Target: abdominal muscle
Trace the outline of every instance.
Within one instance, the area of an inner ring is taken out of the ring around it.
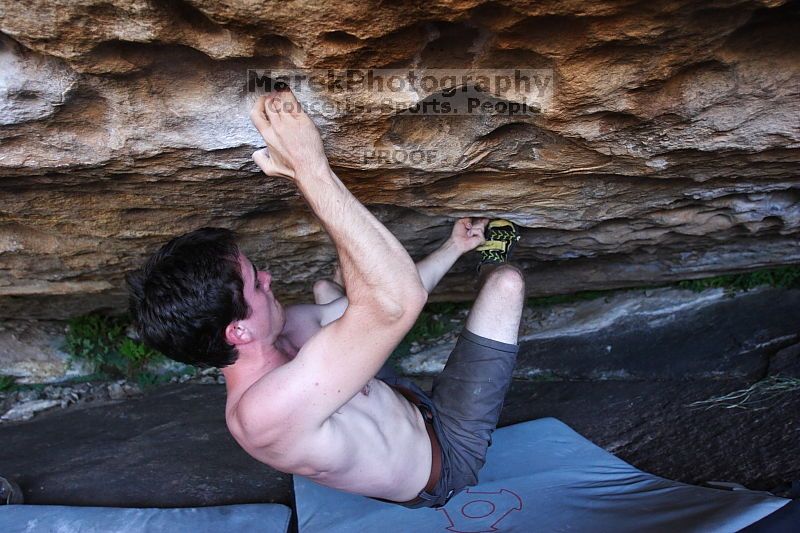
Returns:
[[[254,449],[245,448],[252,456],[279,470],[307,477],[323,485],[354,493],[396,501],[406,501],[414,499],[427,483],[431,468],[431,445],[420,410],[382,381],[373,378],[365,388],[344,405],[312,434],[299,435],[289,430],[286,439],[264,448]]]

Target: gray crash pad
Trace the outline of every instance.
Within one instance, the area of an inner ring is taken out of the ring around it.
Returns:
[[[481,532],[580,531],[605,532],[735,532],[780,509],[790,501],[767,493],[743,490],[731,491],[693,486],[664,479],[641,471],[595,445],[555,418],[546,418],[499,429],[493,435],[493,442],[480,475],[480,484],[457,495],[443,508],[414,510],[327,488],[299,476],[294,479],[300,533],[378,531],[385,533],[416,531],[477,533]]]
[[[83,507],[36,505],[12,505],[0,507],[0,531],[7,533],[64,533],[141,533],[145,532],[160,533],[171,531],[185,531],[195,533],[216,533],[230,531],[239,531],[273,533],[286,533],[292,512],[288,507],[278,504],[245,504],[194,508],[173,508],[167,509],[149,508],[143,509],[100,507]]]

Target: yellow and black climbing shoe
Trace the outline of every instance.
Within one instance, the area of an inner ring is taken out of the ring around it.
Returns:
[[[501,219],[497,219],[489,222],[485,230],[485,243],[476,248],[480,255],[480,262],[478,268],[485,264],[491,264],[504,263],[508,262],[511,253],[516,244],[521,238],[520,232],[515,224],[507,220]]]

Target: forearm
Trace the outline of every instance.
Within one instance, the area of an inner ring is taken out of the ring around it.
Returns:
[[[298,187],[313,211],[317,215],[336,246],[349,301],[354,304],[363,302],[373,304],[377,300],[390,305],[401,304],[421,292],[420,276],[406,250],[397,240],[347,189],[333,172],[329,170],[297,177]]]
[[[452,241],[448,239],[441,247],[423,259],[416,263],[418,274],[427,293],[432,292],[441,279],[445,275],[460,256],[461,252],[457,250]],[[319,309],[319,326],[324,326],[341,317],[347,308],[349,302],[347,296],[343,294],[329,303],[315,306]]]
[[[432,292],[442,278],[459,258],[461,253],[451,239],[448,239],[442,246],[416,264],[419,276],[425,289],[428,293]]]

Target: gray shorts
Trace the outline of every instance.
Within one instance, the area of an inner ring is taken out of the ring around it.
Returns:
[[[467,487],[478,484],[478,473],[484,464],[487,450],[491,443],[491,435],[496,427],[507,390],[509,386],[519,347],[482,337],[464,329],[459,337],[443,371],[435,378],[431,394],[427,394],[409,379],[397,376],[387,364],[376,377],[391,386],[399,386],[410,390],[419,397],[421,410],[426,409],[432,414],[433,426],[442,450],[442,470],[438,483],[431,492],[420,492],[417,503],[408,507],[442,507],[454,495]]]

